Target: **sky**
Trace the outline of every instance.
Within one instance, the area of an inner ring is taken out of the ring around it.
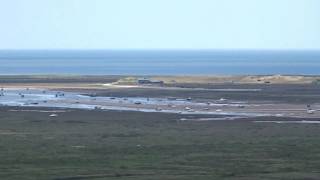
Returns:
[[[0,0],[0,49],[320,49],[320,0]]]

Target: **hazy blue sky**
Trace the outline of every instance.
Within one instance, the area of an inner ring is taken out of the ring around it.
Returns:
[[[64,49],[90,49],[147,48],[180,48],[193,48],[197,49],[206,48],[222,49],[227,48],[282,49],[320,49],[320,0],[0,0],[0,49],[49,49],[53,48]]]

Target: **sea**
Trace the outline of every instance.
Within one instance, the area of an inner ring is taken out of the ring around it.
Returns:
[[[320,51],[311,50],[305,51],[281,50],[267,50],[263,51],[255,50],[0,50],[0,75],[49,75],[53,74],[66,75],[270,75],[274,74],[289,75],[320,75]]]

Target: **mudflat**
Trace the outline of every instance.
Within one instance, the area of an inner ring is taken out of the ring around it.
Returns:
[[[22,89],[48,90],[64,94],[71,93],[75,93],[56,100],[43,102],[32,98],[42,96],[35,94],[27,100],[16,104],[23,105],[37,104],[37,106],[50,107],[63,103],[63,107],[74,107],[74,104],[84,105],[80,107],[88,107],[102,109],[122,109],[166,112],[171,111],[179,113],[191,113],[228,114],[245,114],[263,116],[274,116],[308,118],[317,118],[320,107],[320,87],[317,76],[248,76],[192,77],[171,76],[163,77],[158,76],[152,77],[145,77],[103,76],[18,76],[0,77],[0,84],[3,89],[4,94],[8,93],[14,95],[9,90],[13,88],[21,89],[21,92],[16,92],[17,95],[24,96],[30,94]],[[140,78],[152,82],[142,84],[138,83]],[[18,100],[8,99],[6,101],[20,101]],[[153,85],[152,81],[161,82]],[[83,98],[84,95],[91,98]]]

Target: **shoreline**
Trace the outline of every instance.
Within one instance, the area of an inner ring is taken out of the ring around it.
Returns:
[[[137,83],[138,80],[144,78],[163,82],[163,87],[188,87],[193,86],[193,88],[203,88],[207,86],[214,85],[262,85],[262,86],[271,84],[278,85],[303,85],[312,84],[316,85],[320,84],[320,75],[316,76],[292,75],[227,75],[205,76],[195,76],[191,75],[179,76],[163,76],[159,75],[155,76],[141,76],[133,75],[131,76],[117,75],[45,75],[0,75],[0,86],[40,86],[49,88],[53,86],[79,87],[83,88],[88,87],[99,88],[100,84],[117,86],[148,87],[146,86],[140,86]],[[158,87],[152,85],[151,87]]]

